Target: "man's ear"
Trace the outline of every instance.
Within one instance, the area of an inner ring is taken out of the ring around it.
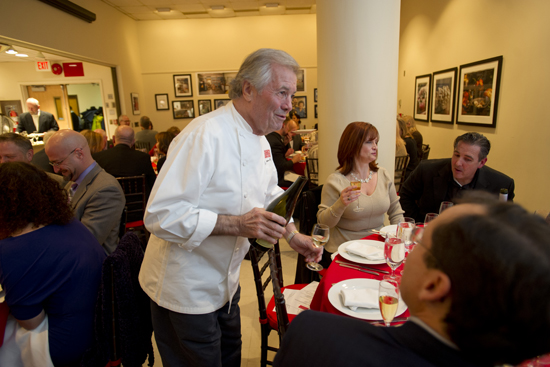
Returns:
[[[30,162],[32,161],[34,153],[34,150],[33,149],[29,149],[26,154],[27,161]]]
[[[419,299],[424,301],[431,302],[436,302],[444,300],[449,294],[451,289],[451,282],[449,278],[446,274],[439,270],[435,269],[430,269],[427,273],[423,282],[420,290]]]
[[[487,157],[485,157],[485,158],[481,160],[478,166],[478,169],[483,167],[486,163],[487,161]]]
[[[246,80],[245,80],[243,84],[242,94],[243,94],[244,99],[248,102],[252,101],[253,97],[254,98],[256,91],[254,87]]]

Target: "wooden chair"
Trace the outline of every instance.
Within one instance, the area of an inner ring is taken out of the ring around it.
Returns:
[[[135,149],[143,151],[147,153],[150,151],[151,147],[149,142],[137,141],[135,143]]]
[[[310,188],[316,187],[319,183],[318,178],[318,158],[307,158],[306,156],[306,164],[307,176],[309,180],[310,184]]]
[[[143,220],[147,203],[146,198],[145,175],[140,176],[118,177],[117,179],[124,192],[126,200],[126,215],[127,221],[126,221],[124,233],[130,230],[133,230],[141,233],[140,239],[142,239],[142,243],[146,244],[150,235],[146,228],[145,228]]]
[[[422,153],[421,160],[427,160],[430,152],[431,147],[430,149],[429,145],[423,144],[422,147]]]
[[[252,267],[257,294],[259,311],[260,317],[259,317],[261,332],[261,367],[268,365],[272,365],[272,360],[268,360],[268,351],[277,352],[278,348],[269,345],[268,338],[272,330],[277,330],[279,337],[279,341],[281,341],[294,315],[288,315],[284,298],[283,292],[285,288],[300,290],[308,284],[296,284],[285,287],[283,285],[282,269],[279,244],[277,243],[269,250],[265,252],[258,251],[254,247],[250,247],[249,253]],[[266,306],[265,289],[272,283],[273,291],[274,295]],[[270,271],[266,272],[269,267]],[[275,307],[276,311],[272,311]]]
[[[397,194],[398,193],[401,186],[404,182],[406,177],[405,176],[405,171],[409,161],[409,155],[405,155],[407,156],[397,156],[395,160],[395,166],[394,183],[396,190]]]

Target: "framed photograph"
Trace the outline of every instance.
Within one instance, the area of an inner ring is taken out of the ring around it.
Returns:
[[[458,94],[461,99],[460,105],[457,109],[457,123],[478,126],[496,127],[497,110],[503,57],[499,56],[494,58],[484,60],[460,66]]]
[[[317,118],[318,118],[317,105],[317,103],[314,107],[314,117]]]
[[[416,76],[415,87],[414,114],[414,119],[416,120],[429,121],[429,105],[430,97],[429,99],[431,84],[431,74],[426,74],[428,75]]]
[[[173,75],[175,94],[176,97],[193,97],[191,74],[181,74],[179,75]]]
[[[139,94],[137,93],[131,93],[131,99],[132,109],[133,115],[140,115],[140,109]]]
[[[176,119],[194,118],[195,117],[195,113],[194,109],[193,100],[185,100],[183,101],[174,101],[172,102],[173,114],[173,118]]]
[[[317,88],[314,88],[314,102],[317,103],[318,101],[318,95]]]
[[[231,71],[227,72],[207,73],[208,72],[201,73],[197,73],[197,81],[199,88],[199,95],[227,95],[229,92],[229,86],[231,81],[236,77],[237,73],[236,71]]]
[[[431,108],[431,122],[437,122],[454,124],[454,112],[456,97],[457,67],[432,73],[433,74],[433,80]]]
[[[305,87],[305,71],[304,69],[300,69],[297,75],[297,92],[303,92],[306,90]]]
[[[295,96],[292,101],[292,106],[295,111],[300,118],[307,118],[307,97],[303,96]]]
[[[226,105],[232,100],[228,99],[214,99],[214,109],[217,109]]]
[[[168,94],[155,94],[156,106],[156,110],[168,110],[170,109],[169,105]]]
[[[198,100],[199,114],[199,116],[206,114],[212,111],[212,101],[210,100]]]

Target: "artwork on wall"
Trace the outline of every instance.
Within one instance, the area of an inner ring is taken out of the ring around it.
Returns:
[[[430,104],[431,108],[431,122],[440,122],[454,124],[454,110],[456,102],[456,85],[457,67],[436,72],[433,73],[433,83],[431,96],[432,100]]]
[[[318,94],[317,90],[319,89],[315,88],[314,89],[314,102],[317,103],[318,101]]]
[[[307,97],[303,96],[295,96],[292,101],[292,106],[295,111],[300,118],[307,118]]]
[[[457,111],[457,123],[478,126],[496,127],[496,122],[500,81],[503,57],[498,57],[492,58],[460,66],[458,95],[461,101]]]
[[[173,118],[175,119],[194,118],[195,116],[194,108],[193,104],[193,100],[185,100],[183,101],[174,101],[172,102],[173,112]]]
[[[212,101],[210,100],[198,100],[199,114],[199,116],[206,114],[212,111]]]
[[[237,73],[236,71],[231,71],[227,72],[207,73],[208,72],[201,73],[197,73],[197,81],[199,88],[199,95],[213,95],[228,94],[230,82],[236,77]]]
[[[179,75],[173,75],[174,87],[176,97],[193,97],[191,74],[181,74]]]
[[[415,87],[414,112],[414,120],[429,121],[429,109],[431,78],[431,74],[416,76]]]
[[[140,111],[139,94],[137,93],[131,93],[131,99],[132,109],[133,115],[140,115]]]
[[[298,72],[297,77],[297,92],[303,92],[306,90],[305,87],[305,71],[304,69],[300,69]]]
[[[229,99],[215,99],[214,102],[214,109],[217,109],[226,105],[232,100]]]
[[[158,110],[168,110],[170,109],[169,105],[168,94],[155,94],[156,108]]]
[[[314,117],[317,118],[318,118],[317,104],[315,104],[314,109]]]

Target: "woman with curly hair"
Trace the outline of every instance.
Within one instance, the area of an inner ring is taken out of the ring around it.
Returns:
[[[101,269],[105,254],[101,246],[94,237],[74,216],[69,206],[66,192],[59,188],[58,184],[35,166],[20,161],[0,164],[0,224],[0,283],[5,291],[5,299],[11,314],[22,328],[32,330],[44,324],[47,316],[49,349],[51,360],[55,366],[68,366],[77,365],[82,355],[91,343],[95,303],[101,276]]]

